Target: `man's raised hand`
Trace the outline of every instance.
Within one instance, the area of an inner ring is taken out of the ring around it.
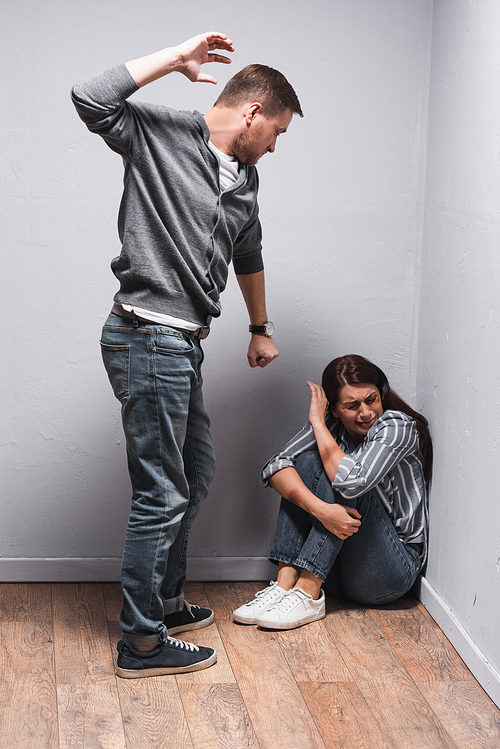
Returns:
[[[177,71],[183,74],[190,80],[194,82],[201,82],[218,83],[213,76],[200,72],[201,66],[206,63],[215,62],[228,64],[232,61],[227,56],[214,53],[213,50],[219,49],[231,52],[235,50],[232,42],[225,34],[217,32],[208,32],[196,36],[174,47],[168,47],[152,54],[126,62],[126,66],[140,88],[170,73]]]
[[[232,60],[227,56],[214,53],[213,50],[224,50],[234,52],[233,42],[225,35],[219,32],[208,32],[198,35],[173,48],[178,59],[174,69],[183,74],[193,82],[202,82],[217,83],[216,78],[206,73],[202,73],[200,69],[203,64],[214,62],[230,64]]]

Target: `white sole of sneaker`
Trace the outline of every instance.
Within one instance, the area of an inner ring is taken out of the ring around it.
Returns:
[[[325,618],[326,613],[325,611],[318,615],[309,615],[301,619],[294,622],[273,622],[270,620],[265,621],[265,617],[260,617],[257,623],[259,627],[267,629],[280,630],[288,630],[300,627],[313,622]]]
[[[204,620],[199,621],[184,625],[180,625],[173,627],[168,628],[168,634],[172,636],[177,633],[196,630],[204,628],[210,626],[214,622],[215,618],[214,611],[211,616]]]
[[[138,670],[123,669],[117,666],[115,668],[116,675],[122,678],[132,679],[150,677],[154,676],[169,675],[199,671],[207,668],[213,665],[217,662],[217,654],[215,651],[212,656],[205,660],[185,667],[159,668],[144,669]]]
[[[248,617],[246,618],[243,616],[233,613],[232,619],[236,622],[242,624],[250,625],[254,625],[258,622],[256,617]]]

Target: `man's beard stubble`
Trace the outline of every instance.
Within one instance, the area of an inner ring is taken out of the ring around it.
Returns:
[[[257,152],[248,132],[244,132],[236,136],[232,144],[231,149],[232,153],[238,160],[242,164],[246,166],[255,166],[262,155],[262,152]]]

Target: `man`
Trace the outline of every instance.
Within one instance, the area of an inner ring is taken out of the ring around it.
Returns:
[[[204,116],[197,112],[179,112],[163,106],[126,102],[138,88],[177,70],[194,82],[217,82],[200,69],[207,62],[229,63],[231,59],[212,50],[233,51],[233,43],[222,33],[204,33],[178,45],[110,69],[73,88],[72,97],[81,119],[124,159],[124,189],[118,221],[122,250],[111,266],[120,283],[111,314],[104,325],[101,342],[103,358],[114,393],[121,403],[133,497],[122,564],[123,603],[117,674],[127,678],[192,671],[208,667],[216,661],[215,651],[169,637],[174,633],[206,627],[214,621],[212,610],[189,605],[184,599],[187,542],[190,527],[213,476],[215,464],[208,417],[203,408],[200,340],[207,336],[211,319],[221,314],[219,296],[225,285],[231,260],[249,313],[251,338],[247,355],[250,367],[266,366],[278,356],[267,315],[257,199],[258,179],[255,165],[263,154],[274,151],[277,137],[286,131],[294,112],[303,115],[295,92],[281,73],[265,66],[251,65],[231,79],[212,109]]]

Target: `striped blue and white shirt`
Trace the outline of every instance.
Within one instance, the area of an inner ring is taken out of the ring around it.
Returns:
[[[376,490],[399,536],[404,543],[422,543],[424,556],[427,548],[428,506],[422,460],[419,451],[419,436],[415,421],[409,416],[399,411],[388,410],[373,424],[363,441],[356,448],[341,422],[329,412],[326,417],[326,425],[340,448],[346,453],[340,464],[332,486],[345,499],[356,498],[372,489]],[[298,455],[305,451],[317,449],[316,440],[311,425],[307,424],[282,450],[268,461],[262,470],[261,481],[265,487],[270,477],[281,469],[293,466]]]

